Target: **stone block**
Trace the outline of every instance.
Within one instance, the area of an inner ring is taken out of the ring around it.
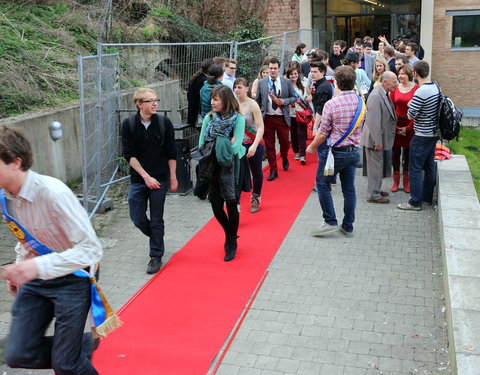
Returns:
[[[480,286],[480,278],[465,277],[459,276],[452,276],[448,276],[449,291],[452,310],[457,309],[464,309],[480,311],[480,300],[479,296]]]
[[[453,276],[478,277],[480,268],[480,249],[471,250],[455,249],[446,249],[445,251],[448,270],[448,275]]]

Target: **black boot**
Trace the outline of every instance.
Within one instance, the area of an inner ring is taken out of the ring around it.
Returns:
[[[234,235],[236,236],[230,236],[228,240],[228,250],[226,250],[226,254],[224,258],[224,261],[227,262],[233,260],[235,256],[236,251],[238,247],[237,240],[237,239],[239,236]]]

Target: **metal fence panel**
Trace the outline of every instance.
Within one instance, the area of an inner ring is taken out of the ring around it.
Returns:
[[[101,202],[118,169],[120,153],[120,141],[119,126],[122,120],[135,111],[131,98],[132,92],[140,87],[151,87],[156,89],[160,101],[159,110],[168,116],[174,124],[184,123],[186,119],[187,98],[186,94],[190,77],[198,70],[203,60],[212,57],[235,58],[238,63],[237,77],[246,77],[251,83],[255,78],[266,56],[280,58],[282,70],[287,67],[298,43],[303,42],[310,48],[319,45],[319,30],[300,30],[244,42],[178,43],[113,44],[99,44],[97,56],[78,57],[79,69],[80,104],[83,159],[83,191],[85,208],[93,215]],[[196,129],[189,128],[182,131],[177,137],[189,139],[191,149],[197,143],[198,133]],[[98,204],[92,209],[90,197]]]
[[[119,142],[119,134],[116,122],[116,111],[119,107],[120,91],[118,80],[119,63],[117,54],[108,54],[99,59],[98,56],[81,56],[78,60],[80,103],[80,117],[82,148],[82,176],[83,202],[88,212],[92,212],[94,204],[100,202],[104,189],[102,185],[108,182],[115,173],[118,162],[117,158]]]

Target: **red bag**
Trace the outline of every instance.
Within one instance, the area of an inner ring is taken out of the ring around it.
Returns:
[[[311,127],[313,119],[313,114],[311,110],[310,109],[306,109],[301,111],[296,111],[296,118],[297,124],[302,125],[306,125],[309,127]]]

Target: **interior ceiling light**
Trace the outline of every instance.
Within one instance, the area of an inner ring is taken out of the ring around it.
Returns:
[[[370,0],[363,0],[366,2],[374,5],[380,7],[385,7],[385,5],[376,1]]]

